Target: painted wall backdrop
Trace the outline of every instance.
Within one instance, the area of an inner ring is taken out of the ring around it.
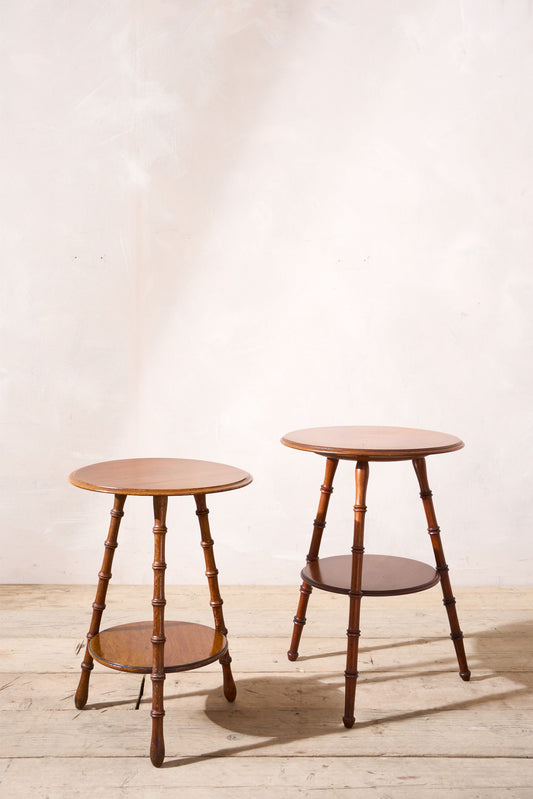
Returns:
[[[459,453],[430,457],[427,467],[455,584],[530,583],[533,557],[531,451],[533,447],[532,288],[533,4],[527,0],[402,0],[91,0],[5,0],[0,5],[1,310],[1,578],[2,582],[95,583],[112,499],[70,487],[66,476],[81,465],[113,458],[161,455],[223,461],[253,472],[252,487],[210,498],[211,524],[223,583],[298,583],[323,476],[323,459],[281,447],[279,436],[295,428],[339,424],[385,424],[439,429],[461,436],[468,446]],[[409,463],[373,465],[368,498],[366,550],[432,559],[414,472]],[[115,559],[114,580],[131,583],[151,581],[151,501],[130,497]],[[203,582],[203,564],[192,498],[169,501],[168,582]],[[325,555],[349,551],[352,533],[353,473],[349,464],[340,464],[324,542]]]

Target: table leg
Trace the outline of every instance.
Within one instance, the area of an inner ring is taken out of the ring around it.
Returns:
[[[362,594],[362,575],[364,548],[364,529],[366,509],[366,495],[369,473],[369,463],[357,461],[355,472],[356,493],[354,509],[354,534],[352,552],[351,587],[349,593],[349,622],[347,632],[347,655],[345,677],[345,709],[343,721],[345,727],[351,728],[355,720],[354,713],[355,697],[358,674],[358,652],[360,633],[360,610]]]
[[[201,536],[201,545],[203,549],[206,568],[206,572],[210,593],[210,603],[213,613],[216,630],[226,636],[228,631],[225,625],[222,608],[223,602],[220,592],[218,581],[218,571],[215,560],[213,547],[214,543],[211,536],[208,516],[209,511],[206,505],[206,498],[204,494],[195,495],[196,511],[199,521]],[[228,701],[233,702],[236,697],[236,688],[231,669],[231,658],[228,650],[220,659],[223,672],[224,695]]]
[[[443,602],[447,611],[451,632],[451,636],[456,652],[461,678],[466,681],[470,680],[471,673],[468,667],[463,640],[463,634],[460,628],[456,608],[456,601],[452,591],[449,575],[449,568],[445,559],[440,533],[440,529],[437,523],[431,492],[428,481],[425,458],[413,459],[413,464],[421,490],[420,495],[422,499],[428,526],[428,532],[431,538],[437,569],[440,576],[443,595]]]
[[[108,585],[112,575],[111,570],[114,552],[117,547],[117,538],[124,505],[127,495],[115,495],[113,508],[110,513],[111,519],[107,538],[105,542],[105,548],[101,571],[98,576],[99,580],[95,600],[92,606],[93,610],[90,627],[87,637],[87,642],[84,659],[81,665],[81,675],[75,697],[75,706],[81,710],[87,703],[90,674],[94,664],[89,649],[89,644],[92,638],[99,633],[100,625],[103,611],[106,607],[105,602]]]
[[[326,516],[330,497],[333,491],[333,480],[339,459],[327,458],[324,481],[320,490],[320,498],[316,517],[314,521],[312,538],[309,553],[306,559],[308,563],[317,561],[323,532],[326,525]],[[293,630],[291,642],[287,654],[289,661],[295,661],[298,656],[298,650],[302,633],[306,622],[306,612],[308,603],[312,590],[310,585],[303,581],[300,590],[300,596],[296,614],[293,620]]]
[[[164,645],[166,640],[164,630],[165,586],[165,572],[166,568],[165,557],[166,512],[168,500],[168,496],[153,496],[154,512],[154,561],[152,566],[154,574],[154,589],[152,602],[153,610],[153,629],[152,642],[153,658],[151,679],[152,683],[152,734],[150,751],[151,763],[158,768],[164,762],[165,748],[163,733],[163,720],[165,713],[163,705],[163,690],[165,677],[164,664]]]

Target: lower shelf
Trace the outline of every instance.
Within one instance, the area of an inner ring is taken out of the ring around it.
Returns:
[[[154,624],[150,621],[121,625],[102,631],[90,641],[89,650],[94,659],[104,665],[117,670],[138,673],[152,673],[152,647],[151,638]],[[216,661],[226,653],[228,647],[225,635],[209,627],[197,624],[177,621],[165,621],[165,630],[166,640],[164,650],[165,672],[170,673],[195,669]]]
[[[441,578],[435,568],[420,561],[400,557],[364,554],[363,558],[362,591],[364,595],[375,596],[386,596],[399,595],[423,591],[437,584]],[[302,579],[310,585],[331,592],[345,594],[350,593],[352,560],[351,554],[320,559],[306,565],[301,573]]]

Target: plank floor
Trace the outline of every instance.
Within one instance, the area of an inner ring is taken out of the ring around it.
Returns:
[[[139,710],[135,710],[141,678],[94,665],[88,704],[82,712],[75,709],[73,701],[94,592],[94,586],[0,586],[0,797],[19,798],[70,799],[92,797],[252,799],[300,797],[411,799],[533,798],[533,587],[456,589],[458,611],[472,674],[469,684],[460,680],[438,588],[406,597],[364,599],[355,728],[347,731],[342,724],[347,597],[316,591],[312,594],[298,661],[290,664],[286,655],[298,593],[297,587],[223,587],[224,607],[238,695],[233,706],[224,701],[220,665],[168,676],[165,685],[165,765],[158,771],[149,762],[151,688],[149,682]],[[150,618],[151,587],[110,586],[102,627]],[[167,618],[211,624],[207,587],[167,587]]]

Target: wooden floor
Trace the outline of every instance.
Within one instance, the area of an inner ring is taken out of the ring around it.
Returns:
[[[0,657],[0,797],[25,799],[90,797],[254,799],[294,797],[448,799],[532,798],[533,790],[533,588],[456,589],[458,611],[472,671],[471,683],[460,680],[438,587],[422,594],[391,598],[367,598],[363,601],[360,673],[356,703],[356,724],[351,731],[342,727],[343,681],[347,597],[314,591],[297,663],[288,663],[286,653],[297,596],[296,587],[222,587],[238,694],[233,706],[222,695],[220,665],[167,677],[165,731],[167,757],[163,769],[152,768],[148,755],[151,728],[149,683],[139,710],[135,710],[141,677],[94,666],[87,709],[78,712],[72,704],[95,588],[75,586],[2,586]],[[110,586],[103,626],[150,618],[151,588]],[[207,587],[167,587],[167,617],[210,624]]]

